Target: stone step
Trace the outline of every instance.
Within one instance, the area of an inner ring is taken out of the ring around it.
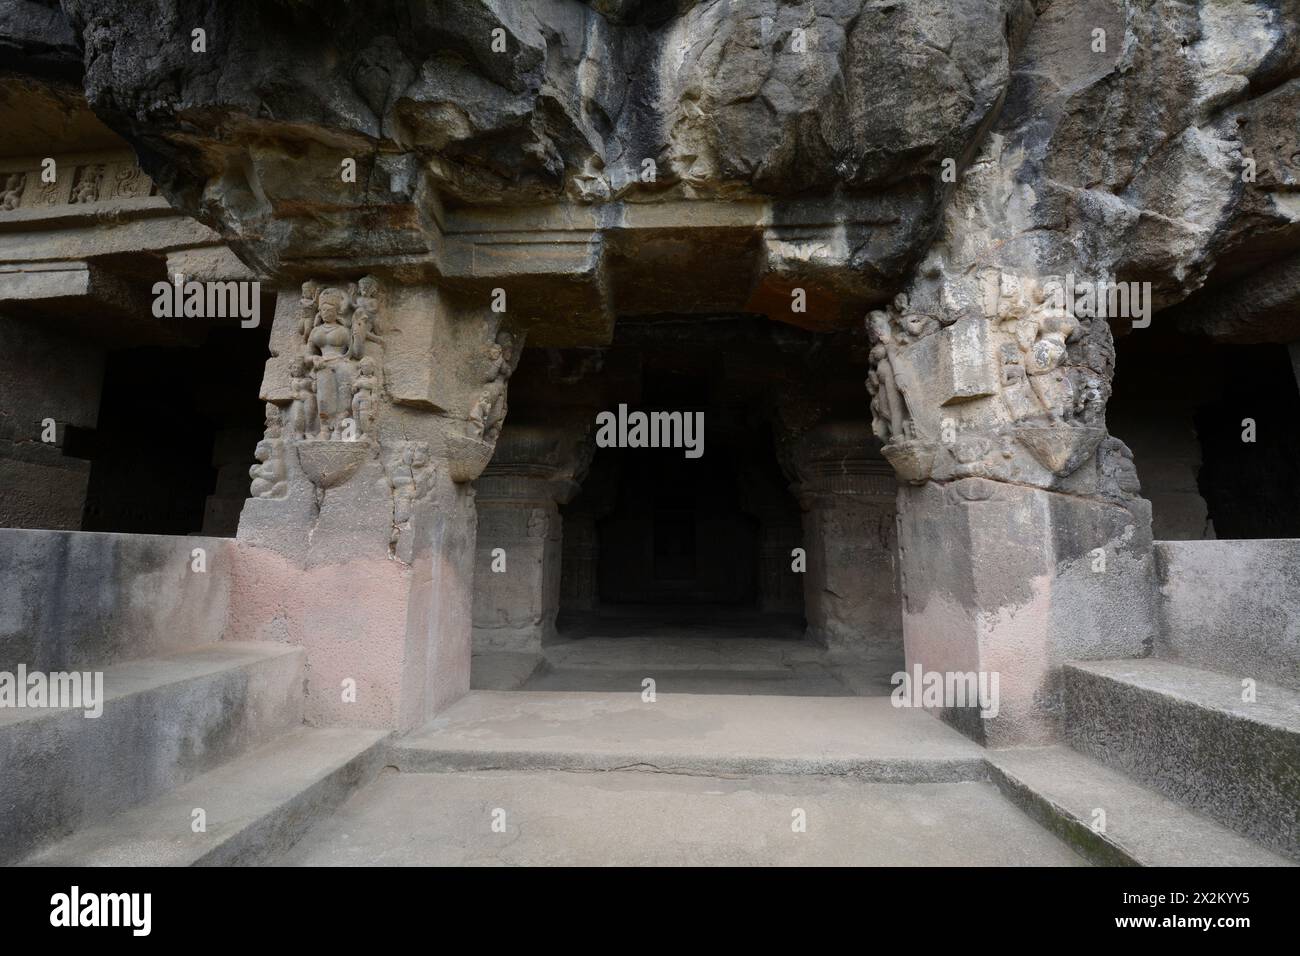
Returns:
[[[983,749],[923,711],[895,708],[887,697],[800,697],[687,694],[660,694],[649,704],[638,693],[499,692],[474,690],[424,727],[394,741],[391,758],[397,768],[411,772],[486,769],[603,771],[633,769],[685,774],[804,774],[843,775],[890,782],[948,782],[984,779]]]
[[[82,710],[0,708],[0,863],[18,859],[79,829],[101,823],[120,811],[147,802],[302,723],[305,651],[288,645],[223,642],[167,655],[115,664],[103,670],[104,709],[99,717],[87,717]]]
[[[184,784],[151,803],[120,813],[101,825],[82,830],[23,861],[26,865],[122,866],[252,865],[268,862],[290,848],[319,819],[326,816],[372,778],[383,763],[385,731],[336,728],[299,728]],[[193,831],[194,810],[203,809],[206,831]]]
[[[1065,746],[989,751],[989,773],[1004,795],[1028,815],[1095,864],[1111,866],[1287,866],[1288,861],[1227,828],[1137,783],[1131,778]],[[1094,830],[1094,823],[1103,821],[1104,831]]]
[[[1128,774],[1138,780],[1285,855],[1300,859],[1300,692],[1259,682],[1254,703],[1242,702],[1242,679],[1163,660],[1144,659],[1071,663],[1064,668],[1065,729],[1069,743],[1080,752]]]
[[[816,775],[724,777],[616,771],[601,774],[503,770],[450,773],[384,773],[314,828],[276,865],[751,866],[795,865],[916,866],[1085,866],[1087,861],[1008,802],[987,780],[950,783],[882,783]]]

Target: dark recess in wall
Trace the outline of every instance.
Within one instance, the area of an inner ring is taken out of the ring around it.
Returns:
[[[1267,538],[1300,537],[1300,392],[1287,346],[1269,344],[1265,345],[1220,346],[1216,350],[1216,375],[1221,387],[1221,398],[1198,408],[1195,418],[1204,458],[1198,481],[1218,538]],[[1242,441],[1244,419],[1255,421],[1255,442]]]
[[[203,528],[206,497],[214,492],[217,474],[212,457],[218,431],[233,429],[262,430],[265,404],[257,399],[265,358],[270,322],[258,329],[226,328],[212,330],[199,348],[144,347],[109,352],[97,430],[81,438],[83,449],[93,459],[82,530],[166,534],[196,534]],[[250,467],[254,448],[246,449]]]

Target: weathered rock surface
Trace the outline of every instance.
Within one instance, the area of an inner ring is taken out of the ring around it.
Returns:
[[[828,3],[582,3],[572,0],[510,5],[474,0],[400,4],[381,10],[335,2],[220,5],[191,15],[175,0],[146,3],[69,1],[64,7],[84,46],[86,93],[96,111],[139,147],[148,170],[177,206],[219,226],[245,258],[272,270],[285,257],[355,250],[361,236],[372,253],[426,253],[435,193],[448,203],[634,200],[844,194],[845,264],[870,277],[868,292],[880,299],[925,249],[947,184],[940,177],[942,161],[969,153],[1007,88],[1016,40],[1032,15],[1026,2],[999,0],[889,4],[851,0]],[[357,184],[342,183],[338,165],[345,156],[358,161]],[[206,53],[192,51],[192,30],[205,29]]]

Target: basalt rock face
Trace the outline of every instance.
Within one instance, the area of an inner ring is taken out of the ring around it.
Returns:
[[[1176,303],[1212,279],[1220,281],[1295,252],[1300,244],[1300,4],[1290,0],[1153,4],[1107,0],[1043,3],[1018,61],[1006,103],[948,210],[944,229],[918,281],[918,290],[941,288],[940,272],[957,275],[975,266],[995,266],[1038,276],[1070,272],[1153,282],[1156,308]]]
[[[1104,416],[1114,369],[1113,333],[1146,327],[1152,311],[1175,304],[1210,283],[1224,283],[1294,253],[1300,243],[1300,152],[1296,122],[1300,77],[1300,4],[1267,2],[1153,4],[1107,0],[1057,1],[1040,7],[1016,65],[1007,100],[946,209],[943,228],[903,297],[871,317],[873,409],[885,452],[906,480],[983,478],[1123,500],[1137,492],[1127,448],[1107,436]],[[1142,304],[1117,314],[1093,302],[1087,309],[1062,289],[1117,280]],[[1262,288],[1258,309],[1236,317],[1235,337],[1245,339],[1241,324],[1275,315],[1289,283],[1275,281]]]
[[[382,254],[419,256],[435,244],[430,219],[443,204],[522,205],[560,201],[599,207],[614,201],[765,197],[775,200],[771,217],[780,220],[785,204],[821,200],[821,217],[842,226],[837,263],[854,274],[862,296],[879,301],[895,290],[931,240],[948,184],[941,175],[945,158],[959,163],[972,152],[1006,91],[1017,46],[1034,14],[1026,0],[868,0],[689,2],[541,0],[531,3],[449,0],[371,4],[277,0],[196,5],[174,0],[67,0],[63,6],[84,46],[86,92],[94,110],[136,145],[149,172],[177,206],[217,226],[245,259],[271,272],[293,257],[354,254],[361,243]],[[356,159],[358,186],[340,180],[342,157]],[[205,30],[206,53],[192,51],[194,29]]]
[[[82,69],[82,58],[76,35],[56,0],[0,0],[0,65],[51,80],[80,81]]]

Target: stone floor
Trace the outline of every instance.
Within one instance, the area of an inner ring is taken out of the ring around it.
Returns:
[[[560,641],[546,645],[541,656],[503,653],[480,654],[474,657],[471,676],[474,689],[492,690],[581,691],[593,692],[642,691],[645,678],[653,678],[658,693],[774,695],[813,697],[886,695],[891,691],[890,676],[904,667],[901,652],[871,656],[834,654],[803,639],[803,621],[799,618],[720,608],[629,607],[603,610],[601,615],[560,620]]]
[[[817,776],[759,776],[740,779],[639,772],[489,771],[450,773],[402,773],[389,771],[358,793],[333,816],[317,825],[279,862],[296,865],[1087,865],[1081,857],[1017,810],[988,782],[887,784]],[[805,832],[794,832],[796,819],[807,821]]]
[[[882,696],[765,697],[668,693],[648,702],[639,692],[602,693],[473,691],[424,727],[391,742],[386,771],[313,829],[279,862],[297,865],[680,865],[1085,865],[1085,860],[1007,800],[987,777],[982,748],[922,711],[895,708]]]
[[[424,727],[391,742],[383,772],[276,861],[291,865],[1086,865],[1084,859],[1008,801],[987,777],[982,748],[922,711],[895,708],[884,696],[761,697],[719,694],[660,693],[652,703],[638,693],[473,691]],[[750,668],[767,654],[769,668],[785,659],[758,640],[742,654]],[[589,663],[588,652],[601,638],[574,643],[577,663]],[[716,649],[716,639],[704,639],[693,651],[703,659]],[[669,640],[645,648],[669,651],[687,646]]]

